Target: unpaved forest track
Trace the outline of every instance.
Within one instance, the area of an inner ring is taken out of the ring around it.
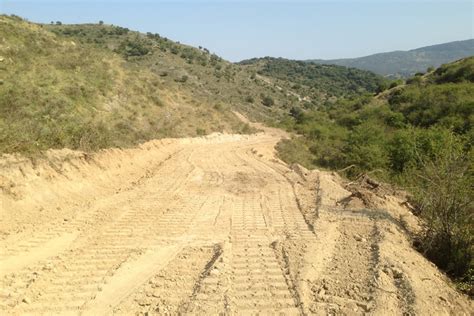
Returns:
[[[50,179],[51,188],[41,193],[62,205],[43,210],[43,214],[67,214],[52,221],[37,219],[37,205],[22,202],[21,187],[15,200],[5,197],[5,205],[27,209],[32,215],[15,217],[13,211],[3,218],[0,265],[0,314],[131,314],[140,313],[173,314],[281,314],[338,313],[357,314],[385,311],[379,302],[390,302],[389,313],[415,313],[415,290],[411,284],[417,279],[388,264],[382,257],[384,219],[361,211],[354,212],[338,208],[334,200],[351,195],[341,187],[332,193],[316,171],[312,180],[296,173],[274,157],[273,148],[280,136],[269,132],[251,136],[220,136],[180,141],[122,154],[117,169],[126,168],[127,172],[107,174],[107,168],[97,162],[96,175],[86,174],[77,179],[67,172],[58,180]],[[445,312],[456,310],[466,313],[471,306],[452,290],[447,290]],[[379,293],[382,269],[399,272],[391,284],[395,297]],[[67,184],[81,180],[83,184],[69,188]],[[118,179],[116,184],[107,185],[108,179]],[[113,159],[115,153],[108,153],[104,156]],[[327,190],[315,190],[318,184]]]

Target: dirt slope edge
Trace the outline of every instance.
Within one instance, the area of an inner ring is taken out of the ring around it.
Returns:
[[[283,134],[275,129],[248,136],[217,134],[201,138],[164,140],[146,143],[137,148],[124,150],[110,149],[91,156],[69,151],[51,151],[49,160],[34,164],[19,157],[6,157],[1,161],[2,190],[0,197],[2,203],[0,253],[0,314],[87,314],[94,313],[141,314],[186,313],[199,314],[355,314],[473,314],[472,302],[456,292],[445,276],[411,247],[399,218],[416,227],[416,219],[406,207],[402,198],[389,194],[357,194],[334,173],[288,166],[275,157],[274,147]]]
[[[305,266],[302,278],[304,282],[303,294],[310,303],[307,307],[307,313],[326,314],[354,314],[370,312],[379,315],[417,314],[422,315],[471,315],[473,311],[473,302],[456,290],[449,279],[412,247],[405,227],[415,230],[419,228],[418,220],[410,211],[403,197],[389,194],[377,194],[364,188],[346,184],[338,175],[332,172],[305,170],[302,166],[297,166],[298,174],[303,175],[304,182],[317,183],[316,198],[318,202],[315,210],[318,215],[314,222],[317,241],[307,255],[311,256],[313,264]],[[304,213],[311,217],[312,203],[306,203]],[[364,199],[360,199],[354,192],[363,192]]]

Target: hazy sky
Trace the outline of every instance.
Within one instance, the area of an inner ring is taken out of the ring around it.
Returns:
[[[236,0],[183,0],[179,1],[123,0],[0,0],[0,13],[19,15],[35,22],[61,21],[65,23],[80,23],[104,21],[105,23],[123,26],[140,31],[158,33],[171,39],[196,46],[200,45],[231,61],[254,57],[271,56],[296,59],[356,57],[384,51],[404,50],[451,41],[473,38],[474,1],[447,0],[443,1],[415,0],[334,0],[330,1]]]

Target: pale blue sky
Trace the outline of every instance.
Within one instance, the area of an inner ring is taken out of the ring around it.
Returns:
[[[200,45],[231,61],[254,57],[271,56],[298,59],[356,57],[384,51],[404,50],[451,41],[473,38],[474,2],[457,0],[446,1],[412,0],[335,0],[331,1],[247,0],[183,0],[179,1],[123,0],[0,0],[0,13],[21,15],[31,21],[48,23],[59,20],[65,23],[82,23],[103,21],[109,24],[124,26],[134,30],[157,33],[177,41],[195,46]]]

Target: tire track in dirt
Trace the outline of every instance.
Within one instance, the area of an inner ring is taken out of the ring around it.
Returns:
[[[335,243],[333,255],[331,261],[326,270],[322,273],[324,276],[320,278],[313,288],[314,301],[315,303],[312,307],[311,312],[338,313],[348,314],[352,313],[361,314],[371,311],[374,307],[375,301],[374,295],[378,261],[377,246],[377,230],[375,220],[368,220],[364,218],[358,218],[355,216],[347,216],[344,218],[340,219],[339,233],[339,237]]]
[[[17,257],[16,261],[21,261],[24,265],[27,260],[30,265],[33,259],[39,258],[44,259],[54,254],[54,251],[44,252],[44,248],[54,248],[57,253],[61,252],[63,243],[67,247],[67,243],[74,240],[71,235],[77,236],[79,230],[83,230],[90,223],[97,222],[98,211],[97,208],[88,207],[88,211],[82,212],[78,214],[72,219],[66,218],[60,223],[51,224],[39,231],[33,232],[33,236],[22,237],[25,233],[15,236],[4,241],[0,245],[4,249],[0,255],[0,265],[3,269],[0,273],[5,271],[12,272],[4,267],[8,264],[1,259],[8,257],[11,261],[12,257]],[[154,167],[153,171],[147,170],[146,174],[136,181],[133,181],[132,185],[135,186],[143,181],[144,179],[149,178],[161,168],[162,164],[176,155],[176,153],[170,155],[156,166]],[[34,252],[41,252],[41,256],[35,256]],[[16,265],[16,269],[20,269],[21,265]],[[48,243],[54,245],[54,247],[49,247]],[[130,189],[130,187],[125,187],[125,191]]]
[[[190,221],[194,213],[180,211],[188,205],[184,203],[177,193],[193,169],[189,169],[183,173],[184,177],[166,177],[163,182],[165,189],[149,192],[158,196],[152,201],[160,203],[160,196],[173,196],[172,204],[166,199],[161,205],[167,205],[165,213],[156,212],[143,197],[144,193],[139,191],[133,194],[142,205],[131,206],[119,215],[115,221],[100,229],[99,233],[86,234],[79,239],[70,251],[63,256],[57,257],[47,263],[46,273],[43,266],[41,273],[28,271],[13,276],[15,280],[23,278],[28,280],[22,292],[16,284],[16,295],[9,295],[11,305],[18,307],[21,312],[56,312],[77,311],[99,291],[103,289],[106,278],[111,276],[127,260],[143,251],[144,244],[153,244],[153,240],[145,238],[149,233],[150,228],[155,223],[167,237],[174,235],[180,236],[186,229],[183,224]],[[165,176],[171,171],[175,171],[179,168],[169,170],[166,166],[162,171]],[[34,303],[20,304],[33,300],[34,297]]]
[[[375,210],[347,209],[338,202],[349,195],[328,173],[318,173],[318,179],[309,184],[303,171],[296,172],[274,158],[273,147],[280,137],[265,134],[250,136],[225,135],[195,139],[180,140],[173,155],[142,170],[132,171],[133,177],[114,192],[109,189],[86,204],[75,204],[81,210],[73,217],[39,226],[36,232],[25,230],[2,241],[2,261],[8,263],[0,282],[0,314],[82,314],[87,315],[128,314],[282,314],[295,315],[314,314],[417,313],[417,295],[420,291],[405,265],[395,262],[387,248],[387,220]],[[303,191],[317,183],[317,192]],[[14,264],[23,258],[29,259],[19,265]]]

